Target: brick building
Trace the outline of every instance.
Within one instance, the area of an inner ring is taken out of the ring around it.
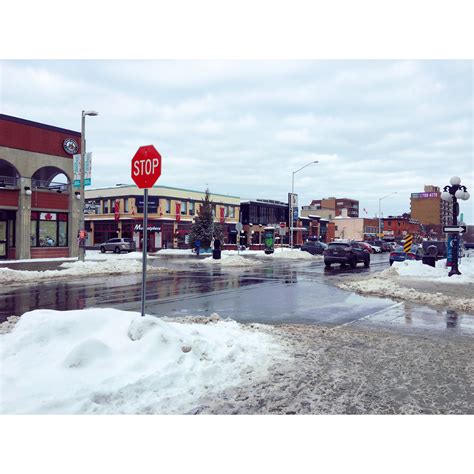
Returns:
[[[350,217],[359,217],[359,201],[354,199],[342,198],[329,197],[324,199],[318,200],[313,200],[309,207],[312,212],[318,214],[318,210],[324,209],[334,211],[335,216],[340,216],[342,212],[342,209],[347,209],[347,215]]]
[[[0,259],[17,259],[78,256],[77,237],[79,217],[79,202],[75,197],[72,186],[73,168],[73,154],[80,153],[81,133],[6,115],[0,114]]]
[[[423,236],[424,234],[421,224],[418,220],[409,217],[401,216],[389,216],[386,218],[381,219],[381,229],[383,234],[383,238],[387,240],[401,240],[408,234],[412,235],[416,238]]]
[[[427,235],[436,235],[441,238],[442,230],[442,226],[452,224],[453,203],[441,200],[441,195],[440,188],[432,185],[425,185],[423,193],[412,193],[410,201],[411,211],[411,217],[422,224]]]

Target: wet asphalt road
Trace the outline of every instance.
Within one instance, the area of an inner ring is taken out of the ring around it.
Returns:
[[[400,303],[387,298],[365,297],[335,287],[334,283],[340,279],[382,270],[388,266],[388,254],[372,255],[371,267],[367,270],[360,264],[356,269],[333,267],[328,271],[321,260],[313,262],[271,260],[256,268],[221,268],[217,265],[204,264],[195,259],[169,258],[164,257],[150,261],[152,265],[169,267],[174,273],[149,274],[147,282],[147,314],[171,317],[191,315],[207,316],[213,313],[245,323],[290,324],[294,323],[317,324],[332,326],[352,323],[356,321],[372,321],[376,324],[387,324],[428,329],[470,332],[474,331],[473,318],[465,315],[455,315],[410,303]],[[140,311],[141,274],[92,277],[63,281],[44,282],[0,289],[0,322],[12,315],[20,315],[30,310],[44,308],[60,310],[69,310],[96,307],[112,307],[123,310]]]

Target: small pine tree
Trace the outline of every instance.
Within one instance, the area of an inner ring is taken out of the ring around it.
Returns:
[[[192,225],[190,236],[190,243],[193,248],[196,240],[201,240],[201,248],[210,248],[213,237],[222,241],[223,243],[223,232],[221,224],[214,223],[214,219],[212,213],[212,202],[210,199],[210,192],[207,188],[205,192],[205,197],[201,208],[198,212],[198,217],[196,217],[195,221]]]

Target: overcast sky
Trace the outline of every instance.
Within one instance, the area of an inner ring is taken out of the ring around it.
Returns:
[[[0,61],[0,101],[2,113],[79,131],[81,109],[95,109],[100,116],[87,118],[87,149],[93,152],[93,188],[130,182],[130,160],[139,146],[153,143],[163,156],[163,171],[158,184],[200,190],[209,186],[212,192],[239,196],[243,199],[258,198],[285,200],[291,189],[291,173],[314,159],[320,161],[295,175],[295,189],[301,206],[312,200],[330,196],[358,199],[370,217],[377,214],[379,198],[393,192],[399,193],[382,201],[383,215],[397,215],[410,210],[410,192],[422,192],[425,184],[444,186],[452,175],[459,175],[468,187],[473,197],[460,205],[467,222],[473,223],[474,188],[473,167],[473,61],[295,61],[72,61]]]

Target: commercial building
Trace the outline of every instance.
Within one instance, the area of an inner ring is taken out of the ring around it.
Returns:
[[[345,216],[337,216],[331,221],[334,225],[334,238],[360,241],[373,239],[376,235],[378,231],[378,219],[372,218],[357,218]]]
[[[253,200],[244,201],[240,202],[241,220],[244,229],[241,232],[241,244],[250,246],[263,245],[263,229],[268,226],[279,228],[281,223],[285,223],[286,228],[288,228],[289,208],[289,204],[280,201],[265,199],[257,199]],[[289,236],[288,233],[281,238],[277,233],[277,241],[281,243],[288,243]]]
[[[422,227],[418,220],[404,216],[389,216],[386,218],[381,219],[381,230],[383,234],[383,238],[386,240],[401,240],[408,235],[413,235],[416,239],[424,235]]]
[[[317,211],[314,213],[319,214],[319,210],[325,209],[334,211],[335,216],[340,216],[343,209],[347,209],[347,213],[349,217],[359,217],[359,200],[344,198],[329,197],[324,199],[318,200],[313,200],[309,206],[312,211]]]
[[[453,204],[449,202],[441,200],[441,192],[439,187],[430,185],[424,185],[424,192],[418,193],[412,193],[410,202],[411,210],[411,217],[422,224],[427,235],[436,236],[440,237],[442,233],[442,226],[452,224]]]
[[[137,248],[142,248],[143,228],[143,213],[144,201],[143,190],[133,185],[118,185],[111,187],[92,189],[86,191],[86,228],[88,235],[86,246],[95,247],[111,238],[130,238],[135,241]],[[149,190],[148,223],[148,248],[152,251],[163,248],[189,248],[189,236],[193,220],[197,215],[205,196],[204,192],[164,186],[155,186]],[[222,225],[224,232],[224,244],[236,244],[237,236],[235,225],[239,220],[240,214],[240,197],[216,194],[211,194],[210,198],[212,202],[215,222]]]
[[[79,217],[79,202],[72,187],[73,169],[73,155],[80,152],[81,135],[77,132],[19,118],[0,114],[0,259],[18,259],[77,256],[78,250],[77,237]]]

